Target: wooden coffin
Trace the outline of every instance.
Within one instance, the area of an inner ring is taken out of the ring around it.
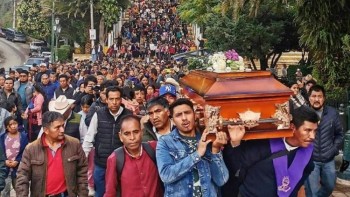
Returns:
[[[220,115],[226,122],[232,119],[242,118],[242,114],[249,112],[260,113],[258,126],[246,127],[246,133],[244,137],[245,140],[254,139],[276,138],[292,136],[292,131],[290,128],[290,119],[283,121],[284,126],[279,125],[274,121],[269,121],[272,119],[274,120],[283,119],[279,116],[281,112],[289,117],[288,101],[292,92],[285,86],[273,77],[270,72],[265,71],[245,72],[240,72],[218,73],[207,71],[200,71],[196,70],[191,72],[180,80],[180,84],[183,89],[182,94],[186,97],[190,98],[194,103],[202,107],[209,106],[220,107]],[[225,130],[225,128],[220,127],[220,129]],[[208,119],[206,116],[204,119]]]

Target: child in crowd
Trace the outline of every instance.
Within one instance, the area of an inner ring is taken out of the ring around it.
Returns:
[[[77,114],[79,114],[83,117],[81,117],[80,128],[82,128],[81,136],[80,137],[81,143],[83,143],[84,139],[85,136],[88,130],[88,128],[86,124],[85,123],[85,119],[88,112],[93,102],[93,97],[90,95],[86,95],[82,97],[81,102],[81,111]],[[88,188],[89,192],[88,194],[89,196],[93,196],[95,195],[94,186],[93,174],[94,168],[94,150],[95,149],[91,150],[88,156]]]
[[[23,151],[28,143],[28,138],[26,132],[19,132],[18,127],[18,123],[13,116],[10,116],[5,119],[4,123],[5,129],[6,127],[6,132],[0,135],[0,143],[5,153],[5,165],[7,169],[8,178],[5,179],[6,184],[4,189],[1,195],[3,197],[10,197],[11,185],[15,189],[16,179],[16,173],[20,162],[22,158]]]

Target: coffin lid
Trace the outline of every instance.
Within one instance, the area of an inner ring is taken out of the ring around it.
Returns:
[[[270,72],[268,71],[240,72],[217,73],[208,71],[194,70],[180,80],[180,85],[188,91],[193,92],[199,95],[206,100],[224,100],[229,99],[252,98],[260,98],[273,97],[288,96],[292,94],[291,90],[274,78]]]

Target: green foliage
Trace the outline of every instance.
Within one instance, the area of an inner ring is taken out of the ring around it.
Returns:
[[[0,0],[0,26],[3,27],[10,27],[12,26],[12,22],[13,6],[13,1],[9,0]]]
[[[350,27],[350,2],[341,0],[326,0],[322,1],[312,0],[310,1],[304,1],[303,5],[299,7],[297,20],[295,21],[299,24],[300,42],[308,48],[312,53],[315,66],[314,69],[314,73],[317,74],[320,80],[319,83],[323,84],[330,93],[329,97],[336,98],[341,97],[346,88],[349,84],[350,80],[348,76],[350,71],[350,41],[349,37]]]
[[[57,49],[58,62],[59,61],[63,61],[70,60],[72,55],[71,47],[68,45],[62,45],[61,47]]]
[[[62,27],[62,31],[60,35],[60,37],[63,37],[75,42],[79,44],[80,45],[84,45],[87,39],[89,39],[88,31],[89,27],[90,27],[88,23],[82,19],[78,20],[73,20],[69,18],[64,17],[60,23]]]
[[[111,27],[113,23],[114,23],[119,20],[118,19],[120,14],[120,7],[118,7],[117,2],[114,0],[100,0],[101,2],[101,7],[100,12],[104,18],[104,19],[106,26]]]
[[[260,6],[260,11],[254,19],[248,15],[248,8],[246,8],[245,14],[242,14],[238,20],[234,21],[229,16],[218,14],[211,17],[207,24],[205,33],[207,40],[208,38],[207,46],[215,51],[225,51],[231,49],[235,49],[242,56],[248,57],[250,59],[259,59],[263,69],[267,67],[267,61],[272,55],[299,48],[297,40],[298,37],[295,25],[292,23],[294,15],[294,9],[285,7],[281,10],[274,10],[272,5],[267,3]]]
[[[220,0],[183,0],[178,7],[178,11],[181,19],[189,23],[195,23],[199,25],[203,25],[215,14],[221,13],[220,12]]]
[[[208,63],[208,58],[203,56],[201,57],[193,57],[188,59],[188,70],[201,70],[205,69],[209,66]]]
[[[50,26],[48,22],[43,16],[41,13],[42,9],[40,5],[40,1],[38,0],[24,0],[18,5],[17,9],[18,13],[18,29],[31,36],[38,39],[46,39],[47,37],[50,33]]]
[[[278,10],[283,7],[289,6],[293,6],[294,4],[292,3],[297,3],[299,4],[301,0],[287,1],[289,0],[270,0],[266,1],[258,0],[222,0],[221,7],[222,12],[230,14],[233,19],[236,20],[241,16],[242,12],[247,11],[248,11],[247,14],[251,17],[256,17],[260,11],[259,10],[261,5],[265,3],[269,3],[272,5],[271,9],[274,10]]]

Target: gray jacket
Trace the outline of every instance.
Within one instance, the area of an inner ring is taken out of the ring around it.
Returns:
[[[30,103],[33,96],[33,90],[34,92],[33,84],[31,82],[27,82],[25,89],[26,100],[27,106]],[[14,89],[17,93],[20,86],[20,81],[15,81],[14,84]]]
[[[1,133],[5,132],[5,128],[4,123],[5,118],[9,117],[10,115],[10,113],[5,109],[0,107],[0,133]]]

